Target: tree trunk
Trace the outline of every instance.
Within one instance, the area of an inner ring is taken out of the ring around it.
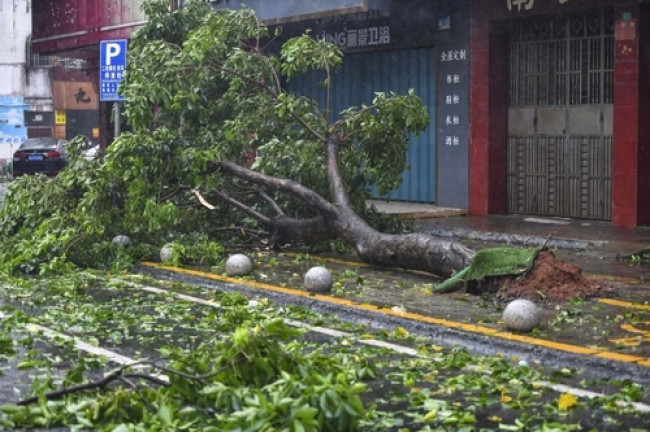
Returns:
[[[326,141],[327,171],[331,193],[334,199],[336,206],[340,210],[341,216],[336,222],[342,222],[337,230],[349,245],[353,246],[361,259],[367,262],[385,265],[402,267],[430,272],[441,276],[448,277],[466,267],[474,255],[474,251],[459,243],[420,234],[413,234],[391,235],[377,232],[352,210],[346,189],[341,176],[338,163],[339,136],[335,133],[331,133]]]
[[[269,223],[269,240],[271,245],[275,249],[284,244],[291,243],[298,241],[302,242],[311,243],[336,238],[336,234],[331,230],[322,217],[318,217],[309,219],[299,219],[286,216],[279,216],[271,219]]]
[[[273,219],[270,225],[271,240],[275,245],[300,239],[306,241],[329,238],[341,238],[355,250],[361,260],[374,264],[401,267],[425,271],[444,277],[448,277],[467,266],[475,252],[460,243],[420,234],[391,235],[377,232],[352,210],[338,167],[338,147],[339,141],[337,135],[331,134],[327,140],[326,147],[328,164],[327,168],[331,191],[335,202],[330,202],[313,191],[292,180],[273,177],[254,171],[229,161],[223,161],[218,165],[222,171],[252,183],[295,195],[311,206],[320,213],[321,217],[305,220],[282,217]]]

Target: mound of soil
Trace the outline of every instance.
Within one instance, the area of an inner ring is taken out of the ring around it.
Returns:
[[[536,257],[530,270],[518,277],[505,280],[495,295],[497,299],[504,302],[522,298],[537,302],[562,303],[572,298],[587,299],[597,297],[607,297],[615,294],[614,287],[586,277],[578,266],[571,265],[555,257],[551,250],[545,249],[540,251]]]

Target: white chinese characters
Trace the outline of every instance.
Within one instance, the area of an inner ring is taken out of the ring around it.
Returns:
[[[318,38],[323,39],[338,46],[343,49],[350,48],[364,47],[376,45],[383,45],[390,44],[391,40],[390,30],[390,26],[377,26],[375,27],[370,27],[354,29],[344,29],[343,31],[331,33],[322,32]]]
[[[460,75],[458,74],[447,74],[446,77],[446,83],[449,84],[459,84],[460,82]]]
[[[518,12],[521,12],[522,8],[525,10],[531,10],[534,5],[534,0],[507,0],[507,4],[508,10],[513,10],[514,7]]]
[[[467,60],[467,53],[465,49],[458,50],[453,50],[443,51],[441,54],[441,62],[463,61]]]
[[[534,6],[535,0],[507,0],[507,7],[509,11],[515,10],[518,12],[531,10]],[[568,3],[569,0],[558,0],[559,4],[563,4]]]

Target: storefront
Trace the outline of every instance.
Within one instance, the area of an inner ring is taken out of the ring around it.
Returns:
[[[375,92],[390,92],[405,93],[412,88],[423,101],[431,117],[431,124],[421,135],[411,138],[408,156],[409,169],[404,172],[401,186],[389,199],[433,203],[443,206],[466,208],[468,201],[468,184],[469,40],[469,7],[468,2],[449,0],[368,1],[366,11],[283,24],[283,37],[300,34],[309,28],[314,36],[337,44],[345,54],[343,68],[333,77],[332,112],[337,113],[347,107],[371,102]],[[324,92],[317,90],[317,84],[324,77],[312,76],[289,84],[292,91],[324,100]]]
[[[54,137],[58,138],[69,139],[82,135],[98,143],[100,134],[99,111],[99,96],[95,85],[82,70],[70,70],[66,71],[59,68],[54,72],[53,91],[53,103],[55,112]]]
[[[642,78],[647,68],[648,52],[642,48],[647,35],[649,4],[637,1],[519,0],[496,0],[491,2],[473,1],[471,11],[471,84],[469,208],[471,214],[516,213],[608,220],[619,226],[646,225],[650,220],[650,203],[642,198],[648,196],[647,162],[650,156],[646,139],[650,130],[639,121],[647,109],[643,103],[650,90]]]
[[[104,40],[127,39],[147,21],[140,0],[93,0],[81,2],[69,2],[58,0],[34,0],[32,7],[33,12],[32,23],[33,29],[30,48],[31,53],[42,58],[49,58],[53,60],[52,66],[51,83],[54,112],[53,134],[57,137],[69,139],[82,134],[106,147],[112,142],[114,128],[111,123],[113,103],[109,102],[100,102],[98,97],[99,67],[99,43]]]

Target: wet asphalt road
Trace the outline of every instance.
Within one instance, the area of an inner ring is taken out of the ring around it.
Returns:
[[[482,336],[470,335],[454,329],[414,322],[408,319],[367,311],[351,310],[308,296],[299,297],[262,291],[251,285],[216,282],[197,277],[183,276],[149,267],[139,271],[149,273],[162,281],[168,280],[173,283],[163,283],[166,288],[176,287],[179,282],[199,287],[205,293],[220,291],[243,293],[254,302],[269,297],[274,308],[283,308],[297,303],[322,316],[335,316],[339,319],[367,329],[367,333],[380,333],[399,328],[406,332],[426,338],[429,342],[446,346],[461,345],[475,354],[497,355],[529,362],[548,369],[545,381],[552,382],[551,371],[568,366],[580,368],[580,375],[563,381],[571,388],[583,387],[578,383],[587,379],[600,380],[630,380],[650,389],[650,368],[636,368],[629,365],[571,355],[561,355],[553,351],[516,343],[506,343]],[[107,310],[106,321],[99,323],[88,322],[77,326],[45,319],[45,315],[54,313],[47,304],[32,306],[19,297],[13,300],[13,305],[20,308],[36,323],[42,323],[65,335],[91,341],[94,346],[108,349],[116,354],[133,358],[155,358],[159,356],[160,339],[172,344],[188,346],[216,336],[215,329],[196,328],[192,329],[177,325],[187,317],[195,316],[198,323],[212,306],[199,304],[180,307],[188,302],[187,298],[172,298],[171,293],[153,295],[149,285],[135,284],[132,290],[125,287],[106,289],[100,287],[87,292],[92,298],[93,310]],[[20,346],[16,357],[1,363],[3,373],[0,377],[0,403],[14,403],[29,391],[33,378],[49,370],[57,377],[67,373],[75,356],[94,357],[91,353],[81,350],[71,350],[70,346],[40,332],[26,332],[21,329],[20,341],[27,337],[31,342]],[[103,359],[99,370],[110,370],[120,363]],[[312,339],[324,343],[333,336],[315,332]],[[119,313],[130,320],[128,328],[117,326]],[[158,310],[162,311],[165,307],[163,321],[154,319]],[[47,368],[39,367],[37,362],[47,358]],[[650,395],[646,393],[641,403],[650,404]],[[25,362],[33,362],[36,367],[25,367]],[[602,383],[592,389],[601,392]],[[80,308],[91,307],[91,303],[84,303]],[[146,287],[148,294],[137,294]],[[102,376],[99,371],[88,376]],[[77,313],[74,306],[69,313]],[[407,351],[409,344],[401,344]],[[84,313],[76,315],[83,320]],[[394,352],[395,357],[405,355]],[[121,304],[128,305],[126,311]]]
[[[403,302],[404,298],[392,299],[412,311],[421,310],[424,315],[403,316],[391,313],[388,290],[380,290],[376,296],[381,296],[385,307],[369,308],[364,305],[370,295],[369,290],[364,292],[365,296],[359,299],[358,308],[346,302],[341,303],[333,299],[296,295],[292,292],[279,291],[253,284],[220,282],[197,276],[168,271],[149,266],[140,266],[139,272],[159,279],[185,283],[216,290],[242,293],[250,298],[265,297],[280,305],[300,305],[323,314],[335,316],[344,321],[381,330],[389,330],[400,327],[444,346],[462,346],[475,354],[491,356],[501,355],[523,359],[532,363],[560,368],[569,365],[579,365],[584,377],[598,379],[631,379],[650,388],[650,365],[642,366],[633,362],[621,362],[605,357],[580,353],[589,341],[587,329],[593,329],[595,320],[585,319],[585,330],[581,331],[581,325],[577,322],[566,323],[566,338],[558,340],[556,335],[541,335],[537,344],[537,338],[526,335],[508,337],[512,333],[507,333],[502,337],[495,332],[503,325],[498,323],[500,312],[494,313],[494,307],[484,307],[475,300],[442,296],[419,296],[414,299],[419,305]],[[486,322],[483,326],[491,326],[495,331],[494,335],[471,331],[473,326],[470,318],[493,317],[493,323]],[[426,317],[441,317],[443,309],[446,313],[457,311],[456,320],[444,320],[438,323],[431,323]],[[643,357],[649,354],[650,344],[644,344],[627,353]],[[600,305],[596,305],[597,313],[602,315],[616,313],[609,309],[602,309]],[[569,346],[568,350],[553,348],[553,340]],[[625,356],[626,350],[615,350],[612,344],[610,349]],[[369,285],[369,272],[363,275],[365,283]],[[432,302],[429,309],[424,304],[426,300]],[[617,322],[612,328],[612,332],[620,327]],[[408,275],[403,275],[404,280],[408,280]],[[641,315],[650,317],[650,313]],[[462,324],[469,321],[469,325]]]

